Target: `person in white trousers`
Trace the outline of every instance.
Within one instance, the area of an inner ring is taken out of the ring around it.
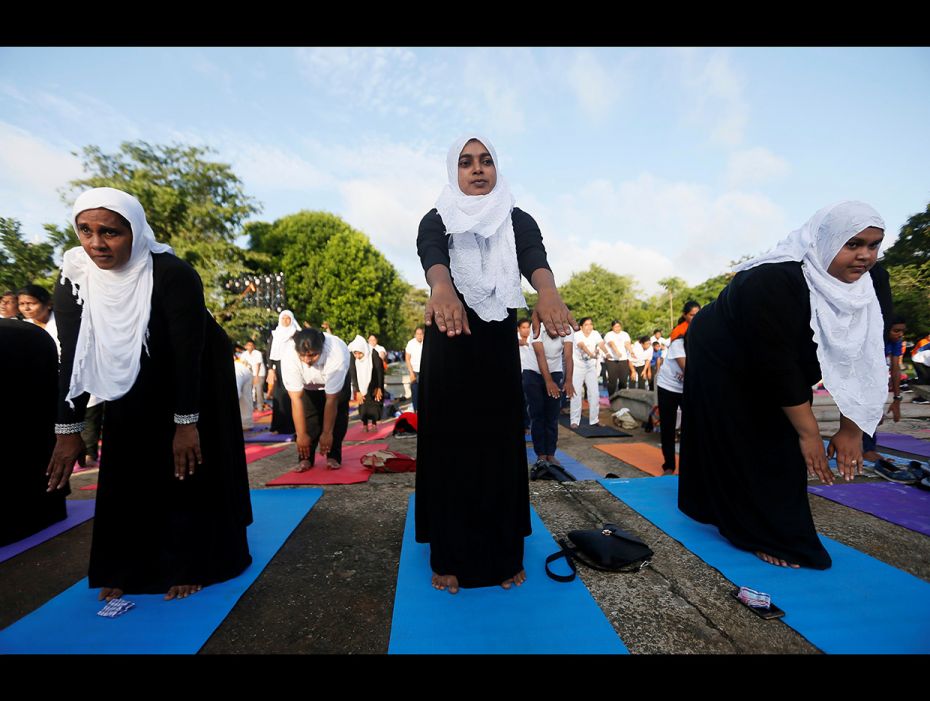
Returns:
[[[574,352],[573,356],[574,364],[573,381],[574,393],[571,399],[570,410],[570,424],[572,428],[576,428],[580,425],[582,406],[582,387],[586,387],[589,406],[589,425],[598,425],[599,421],[598,367],[597,352],[599,347],[606,355],[607,349],[600,334],[593,327],[593,323],[591,317],[586,317],[580,320],[581,329],[574,334]]]

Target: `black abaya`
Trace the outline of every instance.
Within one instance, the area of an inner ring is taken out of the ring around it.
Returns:
[[[350,368],[349,372],[354,393],[363,393],[363,401],[358,407],[359,419],[367,426],[369,422],[376,423],[381,420],[383,411],[384,374],[384,364],[375,348],[370,350],[372,366],[371,377],[367,388],[363,390],[359,386],[356,367],[356,359],[354,353],[350,353]],[[382,399],[375,400],[375,391],[380,389],[382,393]]]
[[[271,365],[275,373],[275,381],[272,393],[272,417],[269,431],[281,434],[291,435],[296,433],[293,421],[293,415],[291,401],[282,380],[280,360],[270,360]]]
[[[679,509],[700,522],[712,524],[737,547],[754,552],[759,551],[795,564],[820,569],[828,568],[832,561],[816,534],[807,493],[807,472],[797,433],[781,408],[812,401],[811,386],[822,377],[811,330],[809,293],[799,262],[764,264],[738,274],[717,298],[698,312],[688,328],[688,357],[683,392],[679,492]]]
[[[436,574],[456,576],[460,587],[496,586],[523,570],[524,538],[531,533],[527,463],[523,422],[523,397],[515,309],[502,321],[484,322],[465,304],[471,333],[450,338],[434,324],[426,328],[419,378],[416,491],[416,541],[430,543],[431,567]],[[511,212],[520,270],[528,280],[537,268],[548,268],[540,231],[531,216],[516,208]],[[422,218],[418,238],[418,251],[425,271],[436,264],[449,265],[447,236],[441,218],[435,209]]]
[[[242,572],[251,562],[245,530],[252,520],[244,447],[229,339],[204,307],[202,285],[194,269],[174,255],[153,254],[153,288],[148,343],[136,381],[122,398],[105,403],[107,426],[103,440],[89,573],[90,587],[117,587],[128,593],[163,593],[173,585],[193,584],[207,585],[232,578]],[[55,303],[63,354],[59,393],[59,423],[71,423],[82,419],[88,395],[75,398],[73,410],[65,403],[82,313],[68,283],[56,286]],[[173,442],[176,416],[198,414],[197,424],[203,461],[183,482],[174,477]]]
[[[65,498],[70,492],[70,486],[49,493],[46,473],[55,443],[54,431],[58,373],[58,355],[54,340],[42,327],[15,319],[0,319],[0,396],[5,397],[10,407],[6,416],[8,434],[4,449],[4,483],[5,503],[0,512],[0,546],[18,541],[66,518]]]

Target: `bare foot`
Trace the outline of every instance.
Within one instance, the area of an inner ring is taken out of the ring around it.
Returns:
[[[501,583],[502,588],[506,589],[510,589],[512,585],[520,586],[524,583],[526,579],[526,575],[525,570],[522,570],[512,577],[508,579]]]
[[[434,572],[432,576],[432,586],[439,591],[448,590],[450,594],[455,594],[459,592],[458,579],[453,575],[440,575]]]
[[[198,592],[203,588],[201,585],[175,585],[170,588],[164,598],[164,600],[181,599]]]
[[[121,589],[113,587],[105,587],[100,590],[98,597],[98,602],[103,600],[110,601],[122,597],[124,592]]]
[[[795,568],[799,568],[799,564],[792,564],[782,559],[758,551],[754,554],[764,561],[777,566]]]
[[[302,459],[298,464],[294,471],[300,473],[305,472],[311,469],[314,465],[314,461],[305,459]]]
[[[341,468],[341,464],[333,458],[327,458],[327,468],[331,470],[336,470]]]

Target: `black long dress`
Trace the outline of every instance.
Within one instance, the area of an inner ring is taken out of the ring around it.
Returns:
[[[369,422],[377,423],[382,418],[384,383],[384,366],[379,354],[375,349],[371,349],[372,372],[369,386],[364,389],[362,404],[358,406],[359,418],[366,427]],[[356,394],[363,391],[359,386],[356,367],[356,360],[354,353],[350,353],[350,374],[353,390]],[[375,389],[380,389],[382,393],[382,400],[375,400]]]
[[[239,575],[251,562],[245,530],[252,520],[243,441],[229,339],[205,308],[201,280],[188,264],[168,253],[153,255],[153,289],[147,354],[143,349],[141,367],[135,383],[122,398],[106,403],[107,429],[103,438],[89,573],[90,587],[117,587],[128,593],[163,593],[176,584],[209,585]],[[56,285],[55,305],[62,351],[58,413],[61,424],[81,421],[88,395],[75,398],[72,410],[64,400],[68,391],[82,309],[73,298],[70,283]],[[176,415],[200,414],[197,423],[203,461],[194,474],[181,481],[174,477],[173,442]]]
[[[272,417],[269,431],[282,434],[289,435],[296,433],[293,421],[293,416],[290,398],[283,384],[281,373],[281,360],[269,360],[275,374],[275,381],[272,393]]]
[[[15,319],[0,319],[0,395],[7,399],[8,413],[5,419],[7,431],[3,454],[5,503],[0,510],[0,546],[18,541],[66,518],[65,498],[70,492],[70,485],[49,494],[46,472],[55,444],[54,427],[55,423],[58,371],[58,353],[52,337],[41,327]]]
[[[809,293],[799,262],[764,264],[737,274],[716,300],[701,309],[689,326],[687,368],[684,382],[678,503],[680,510],[700,522],[717,525],[720,533],[741,549],[761,552],[807,567],[826,570],[832,561],[816,534],[807,493],[807,472],[797,433],[781,408],[812,401],[811,387],[822,376],[813,339]]]
[[[471,332],[451,339],[434,324],[426,328],[419,378],[416,491],[416,541],[430,543],[432,571],[442,575],[456,575],[461,588],[498,585],[523,569],[524,538],[531,533],[527,463],[523,425],[523,397],[518,346],[516,340],[516,309],[503,321],[484,322],[465,304]],[[531,216],[514,207],[511,214],[520,271],[528,280],[538,268],[549,268],[539,229]],[[448,241],[441,218],[434,208],[421,221],[417,244],[424,272],[437,263],[449,266]]]

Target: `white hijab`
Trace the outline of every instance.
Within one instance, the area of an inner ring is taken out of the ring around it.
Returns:
[[[77,215],[86,210],[104,208],[119,214],[130,223],[133,237],[130,260],[119,269],[101,270],[81,247],[71,248],[63,256],[61,281],[70,280],[75,296],[83,308],[67,400],[88,392],[103,400],[111,401],[123,397],[134,384],[140,369],[142,348],[146,349],[153,283],[151,253],[174,252],[170,246],[156,242],[141,205],[135,197],[117,189],[105,187],[86,191],[77,198],[72,209],[72,225],[79,237],[76,222]]]
[[[292,311],[288,310],[284,310],[279,315],[279,321],[277,326],[272,332],[272,344],[269,354],[269,360],[280,360],[282,352],[287,343],[299,329],[296,318]],[[291,318],[291,324],[285,327],[282,322],[286,316]]]
[[[456,140],[450,148],[447,157],[448,184],[443,189],[435,205],[444,224],[449,238],[450,270],[456,288],[462,293],[468,306],[484,321],[500,321],[507,317],[508,309],[525,307],[526,303],[522,292],[511,215],[515,200],[501,172],[495,149],[485,137],[469,134]],[[463,193],[458,184],[458,162],[462,149],[472,139],[477,139],[487,148],[494,162],[498,179],[494,188],[488,195],[470,196]]]
[[[362,352],[362,359],[354,358],[359,391],[363,394],[367,394],[371,380],[373,368],[372,354],[374,350],[365,339],[358,334],[348,346],[349,352]]]
[[[810,294],[811,312],[810,322],[825,386],[833,397],[842,413],[868,434],[873,434],[882,416],[887,392],[887,369],[884,358],[883,323],[881,311],[870,274],[852,283],[845,283],[826,272],[836,255],[848,240],[868,227],[886,228],[883,219],[872,207],[862,202],[846,201],[820,209],[799,229],[792,232],[769,252],[735,267],[734,273],[768,263],[800,261]]]

